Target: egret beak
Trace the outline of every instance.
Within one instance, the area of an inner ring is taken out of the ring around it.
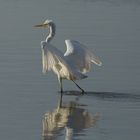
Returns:
[[[37,24],[39,25],[34,25],[34,27],[44,27],[44,28],[49,26],[47,25],[49,24]]]

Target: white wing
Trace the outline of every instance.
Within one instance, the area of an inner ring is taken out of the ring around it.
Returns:
[[[66,45],[67,49],[64,55],[68,62],[74,65],[80,72],[85,73],[89,71],[91,67],[91,63],[95,63],[96,65],[101,66],[102,64],[100,60],[93,54],[94,53],[82,44],[77,41],[71,40],[65,40]]]

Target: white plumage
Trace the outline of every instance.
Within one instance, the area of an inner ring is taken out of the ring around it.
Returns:
[[[91,50],[90,50],[85,46],[77,41],[71,40],[65,40],[66,45],[67,49],[67,50],[64,55],[65,56],[67,61],[71,63],[72,62],[76,69],[82,73],[85,73],[89,71],[91,67],[91,63],[95,63],[97,65],[101,66],[101,64],[102,64],[100,60],[96,57],[95,56]]]
[[[52,70],[58,77],[58,79],[61,85],[61,92],[63,92],[62,83],[62,79],[66,79],[71,80],[84,92],[84,90],[75,83],[75,80],[78,80],[83,79],[87,77],[85,74],[86,73],[89,71],[90,71],[91,65],[93,63],[99,66],[102,64],[100,60],[96,57],[95,56],[91,50],[90,50],[85,46],[77,41],[71,40],[65,40],[66,47],[67,49],[65,53],[64,54],[59,50],[50,44],[50,42],[54,36],[55,34],[55,24],[51,21],[53,20],[46,20],[43,24],[37,25],[34,26],[37,27],[48,27],[50,28],[50,32],[46,39],[46,40],[41,42],[42,55],[42,59],[43,73],[45,73],[48,71]]]

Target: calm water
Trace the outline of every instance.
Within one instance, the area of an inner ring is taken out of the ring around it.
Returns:
[[[10,140],[31,140],[48,139],[61,140],[65,139],[86,140],[116,140],[120,139],[135,140],[139,140],[140,136],[140,54],[140,0],[58,0],[60,1],[52,0],[0,0],[0,56],[0,139],[6,140],[10,138]],[[43,22],[47,18],[53,19],[57,26],[57,33],[52,43],[63,51],[65,50],[64,39],[75,39],[85,44],[90,48],[94,48],[96,56],[99,56],[103,63],[102,67],[95,66],[89,74],[89,78],[78,82],[80,86],[84,88],[88,93],[81,97],[77,88],[70,81],[65,81],[64,86],[66,92],[61,101],[60,99],[59,86],[55,75],[51,72],[46,75],[42,74],[41,56],[40,45],[40,41],[44,39],[47,31],[43,29],[34,29],[33,25]]]

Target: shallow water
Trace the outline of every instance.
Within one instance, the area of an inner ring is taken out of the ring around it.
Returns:
[[[139,61],[140,43],[139,36],[140,38],[140,1],[138,0],[89,0],[43,0],[39,1],[35,0],[30,0],[26,1],[20,0],[1,0],[0,5],[0,15],[1,19],[0,34],[0,135],[1,139],[9,139],[14,140],[21,139],[26,139],[37,140],[43,138],[48,140],[48,134],[44,134],[42,120],[47,120],[47,114],[52,114],[54,121],[52,126],[51,139],[77,139],[90,140],[92,139],[107,140],[129,139],[138,140],[140,136],[139,132],[140,128],[140,65]],[[94,50],[95,54],[103,61],[103,67],[94,66],[87,79],[77,82],[81,87],[85,89],[87,95],[81,96],[74,84],[68,81],[64,81],[64,95],[62,101],[62,106],[60,107],[60,100],[59,85],[56,76],[51,72],[46,75],[42,75],[40,41],[44,39],[47,31],[43,29],[34,29],[33,25],[43,22],[47,18],[53,19],[57,26],[56,35],[51,43],[61,50],[65,51],[64,39],[76,39]]]

